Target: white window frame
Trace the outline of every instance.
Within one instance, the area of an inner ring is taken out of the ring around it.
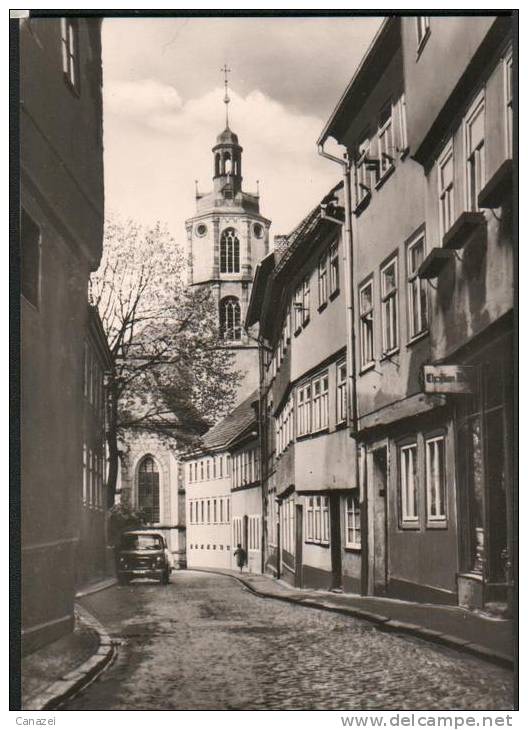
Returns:
[[[318,293],[319,307],[321,307],[327,303],[328,299],[328,266],[329,260],[328,251],[325,251],[319,259],[318,268]]]
[[[311,383],[310,381],[303,384],[297,388],[297,436],[304,436],[311,433],[312,425],[311,409],[312,407],[312,390]]]
[[[455,220],[455,208],[454,185],[455,178],[454,171],[454,154],[453,141],[451,138],[437,160],[438,193],[439,203],[439,214],[440,232],[442,237],[446,234],[453,224]],[[443,182],[443,171],[449,163],[451,163],[452,175],[452,179],[447,184]]]
[[[313,543],[323,545],[329,545],[329,499],[327,495],[315,494],[310,497],[306,497],[307,527],[305,542]]]
[[[359,301],[360,337],[360,371],[363,371],[373,366],[375,362],[374,335],[374,280],[372,276],[359,287]],[[371,295],[371,303],[369,307],[364,308],[362,304],[362,293],[370,287]]]
[[[486,135],[485,131],[486,121],[485,98],[484,89],[477,96],[473,102],[464,119],[464,149],[465,171],[465,189],[466,209],[469,211],[478,211],[478,195],[484,186],[486,178],[486,166],[485,159]],[[472,146],[470,140],[471,128],[475,120],[482,112],[483,118],[483,127],[484,131],[482,140],[478,145]],[[473,166],[478,172],[478,179],[475,184],[475,189],[473,192],[472,177],[473,179],[472,170]]]
[[[506,153],[507,159],[513,159],[513,127],[514,123],[513,106],[513,48],[510,46],[503,59],[504,79],[505,137]]]
[[[392,101],[387,101],[380,112],[380,120],[378,124],[377,135],[379,170],[379,177],[378,182],[382,180],[390,171],[394,166],[394,127],[393,123],[394,111]],[[386,119],[382,120],[387,110],[391,110]]]
[[[428,525],[432,524],[446,526],[447,520],[446,467],[447,463],[446,454],[446,448],[447,442],[445,433],[427,436],[424,438],[425,459],[426,491],[427,513],[427,521]],[[441,508],[443,502],[443,511]]]
[[[302,299],[302,313],[303,317],[302,322],[303,326],[309,322],[310,316],[310,277],[309,275],[304,278],[303,282]]]
[[[61,36],[61,42],[62,64],[64,76],[71,88],[78,94],[80,90],[79,65],[79,49],[78,26],[77,20],[72,18],[61,18],[60,24]]]
[[[330,298],[339,291],[339,248],[338,241],[331,244],[329,251],[330,286]]]
[[[398,257],[396,253],[380,270],[380,286],[381,308],[382,332],[382,351],[385,356],[395,353],[399,348],[399,314],[398,309],[399,305],[398,290],[399,275],[398,266]],[[394,266],[394,273],[395,283],[391,289],[386,286],[387,280],[384,272]]]
[[[396,107],[399,136],[399,149],[400,157],[404,157],[409,149],[407,131],[407,124],[406,109],[405,94],[402,93],[397,102]]]
[[[367,161],[369,157],[371,148],[371,141],[369,133],[365,132],[362,142],[358,144],[355,163],[356,173],[356,206],[359,206],[361,202],[371,194],[373,182],[372,179],[372,173],[367,167]]]
[[[417,52],[419,53],[423,47],[426,41],[430,34],[430,20],[429,16],[417,16],[415,20],[416,20],[417,46]]]
[[[347,382],[346,361],[337,362],[336,369],[336,420],[337,424],[341,424],[347,420]]]
[[[426,282],[418,277],[418,268],[412,269],[412,252],[421,242],[423,247],[423,261],[426,256],[426,244],[425,231],[417,236],[408,243],[406,252],[407,264],[407,291],[409,343],[423,336],[428,332],[429,302]],[[420,327],[414,332],[415,312],[415,303],[418,308],[417,313]],[[423,311],[422,301],[425,301],[425,311]],[[424,292],[424,300],[422,300],[421,292]],[[419,293],[415,298],[415,291]]]
[[[419,479],[418,446],[417,440],[408,443],[400,444],[398,448],[398,464],[399,470],[398,477],[398,481],[400,504],[400,525],[403,527],[408,526],[415,527],[419,526],[419,506],[418,502],[419,490]],[[411,464],[412,459],[412,469],[410,468]]]
[[[296,287],[293,306],[294,314],[294,332],[297,333],[301,330],[303,322],[303,281]]]
[[[361,520],[359,494],[357,491],[347,496],[345,505],[346,513],[345,547],[356,550],[361,549]]]
[[[311,432],[314,433],[327,429],[329,420],[328,407],[329,376],[327,370],[312,380],[312,418],[311,423],[312,427]]]

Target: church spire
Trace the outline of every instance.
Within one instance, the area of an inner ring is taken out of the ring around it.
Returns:
[[[220,70],[224,75],[224,82],[225,92],[223,101],[226,106],[226,128],[229,128],[228,108],[230,101],[228,90],[228,75],[231,71],[225,63],[224,65]]]

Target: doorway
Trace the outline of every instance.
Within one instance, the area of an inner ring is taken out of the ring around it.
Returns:
[[[374,444],[368,451],[367,467],[369,515],[368,594],[382,596],[386,595],[388,571],[387,556],[387,501],[388,479],[388,449],[387,442]]]
[[[303,509],[302,505],[296,504],[296,512],[295,553],[295,587],[300,588],[302,587],[302,571],[303,549]]]

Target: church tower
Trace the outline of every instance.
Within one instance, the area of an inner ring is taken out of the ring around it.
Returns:
[[[257,343],[246,334],[243,328],[256,265],[269,251],[269,231],[270,221],[260,214],[258,193],[249,193],[242,190],[242,149],[237,136],[229,127],[227,77],[228,69],[224,67],[225,81],[226,127],[218,136],[212,149],[213,163],[213,191],[204,195],[196,191],[196,214],[186,221],[188,249],[188,283],[192,286],[206,286],[211,288],[217,308],[219,333],[224,345],[236,352],[236,366],[243,376],[236,401],[243,401],[258,385],[258,354]]]

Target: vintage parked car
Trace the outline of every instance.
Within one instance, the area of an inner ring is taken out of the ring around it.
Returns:
[[[162,533],[149,530],[134,530],[125,532],[121,536],[117,556],[117,572],[119,583],[123,585],[136,578],[152,578],[157,579],[163,584],[169,583],[172,567],[166,541]]]

